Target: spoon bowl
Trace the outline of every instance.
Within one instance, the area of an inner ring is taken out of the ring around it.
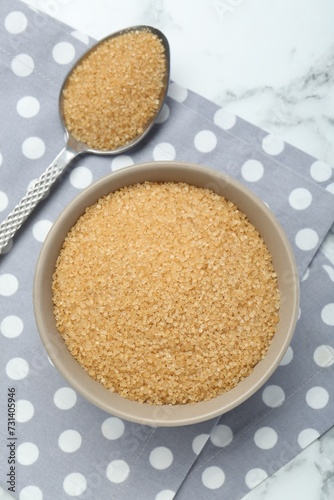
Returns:
[[[168,40],[162,32],[156,28],[144,25],[139,25],[117,31],[99,41],[89,48],[77,61],[67,74],[60,90],[59,97],[59,110],[60,116],[66,135],[66,145],[60,152],[53,161],[7,217],[0,225],[0,253],[6,253],[10,248],[9,242],[40,201],[64,170],[72,161],[76,156],[85,154],[106,155],[117,155],[125,152],[137,145],[149,132],[153,126],[159,114],[164,103],[167,94],[170,76],[170,53]],[[139,133],[120,145],[112,149],[100,149],[91,147],[79,137],[77,137],[69,130],[64,113],[65,91],[71,76],[75,70],[79,66],[99,47],[113,39],[135,32],[143,32],[143,30],[156,36],[162,44],[164,55],[164,70],[161,85],[161,89],[156,107],[153,114],[144,125],[142,129]]]
[[[170,53],[168,40],[162,32],[156,28],[145,25],[139,25],[120,30],[109,35],[99,41],[89,48],[80,58],[67,74],[62,85],[59,95],[59,107],[60,115],[67,138],[67,142],[71,148],[80,153],[87,153],[101,155],[117,155],[125,152],[137,145],[149,133],[157,118],[165,101],[168,89],[170,76]],[[96,48],[111,40],[132,32],[148,32],[157,36],[164,49],[165,63],[164,74],[162,84],[162,89],[159,96],[159,102],[155,114],[147,121],[143,131],[131,140],[116,148],[107,150],[94,148],[90,147],[82,141],[75,138],[66,125],[66,120],[64,110],[64,92],[68,84],[70,76],[73,74],[74,69],[80,65],[94,52]]]

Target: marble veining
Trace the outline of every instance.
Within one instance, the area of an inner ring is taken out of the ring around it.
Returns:
[[[330,500],[333,498],[334,486],[334,430],[331,429],[319,439],[306,448],[293,460],[285,465],[278,471],[247,494],[243,500],[279,500],[284,498],[284,500]]]

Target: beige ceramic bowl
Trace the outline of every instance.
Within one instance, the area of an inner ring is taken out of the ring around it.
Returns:
[[[113,415],[132,421],[153,426],[180,426],[201,422],[222,414],[238,406],[258,390],[267,380],[276,369],[290,343],[297,319],[299,300],[299,283],[293,255],[286,237],[280,225],[266,205],[246,188],[232,178],[207,168],[193,164],[173,162],[155,162],[125,168],[105,177],[81,193],[62,213],[51,229],[41,251],[36,270],[34,284],[34,305],[37,324],[43,344],[51,360],[66,380],[83,396],[92,403]],[[234,203],[245,213],[252,224],[257,228],[272,254],[273,262],[277,274],[281,297],[280,318],[277,331],[265,358],[257,364],[252,374],[230,391],[209,401],[193,404],[169,406],[154,406],[131,401],[109,391],[90,377],[71,355],[56,327],[53,311],[51,283],[57,257],[66,234],[88,206],[94,203],[100,197],[125,186],[146,181],[170,182],[183,182],[200,187],[208,188],[222,195]]]

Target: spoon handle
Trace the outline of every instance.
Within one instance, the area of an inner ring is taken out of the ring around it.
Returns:
[[[39,202],[66,167],[78,153],[66,145],[57,156],[41,176],[37,180],[21,200],[10,213],[7,217],[0,225],[0,254],[1,254],[11,238],[12,238]]]

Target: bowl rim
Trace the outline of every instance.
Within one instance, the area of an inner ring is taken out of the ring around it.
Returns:
[[[33,286],[33,301],[35,318],[40,338],[52,362],[60,373],[75,390],[94,405],[115,416],[137,423],[153,426],[177,426],[195,424],[221,415],[240,405],[258,391],[276,370],[292,339],[298,317],[299,295],[299,279],[292,247],[280,223],[264,202],[252,191],[233,177],[209,167],[188,162],[176,161],[155,161],[131,165],[106,175],[79,193],[62,211],[53,224],[42,246],[36,265]],[[289,306],[290,316],[287,320],[283,337],[277,341],[276,351],[269,359],[268,354],[255,367],[250,375],[231,390],[211,400],[187,405],[167,405],[157,406],[126,400],[117,394],[111,392],[113,404],[105,400],[98,386],[107,391],[104,387],[89,376],[69,352],[59,332],[55,332],[55,319],[45,314],[45,305],[50,298],[50,292],[45,282],[45,276],[50,276],[50,257],[53,265],[63,243],[64,236],[83,212],[84,208],[95,202],[100,196],[116,190],[122,187],[154,178],[158,182],[170,182],[166,179],[177,175],[188,180],[187,184],[194,185],[190,180],[194,172],[201,178],[207,178],[207,188],[225,196],[226,191],[242,194],[268,222],[279,245],[281,245],[287,267],[287,279],[289,283]],[[140,180],[127,183],[133,176]],[[77,366],[73,368],[71,358]],[[89,380],[94,382],[93,386]]]

